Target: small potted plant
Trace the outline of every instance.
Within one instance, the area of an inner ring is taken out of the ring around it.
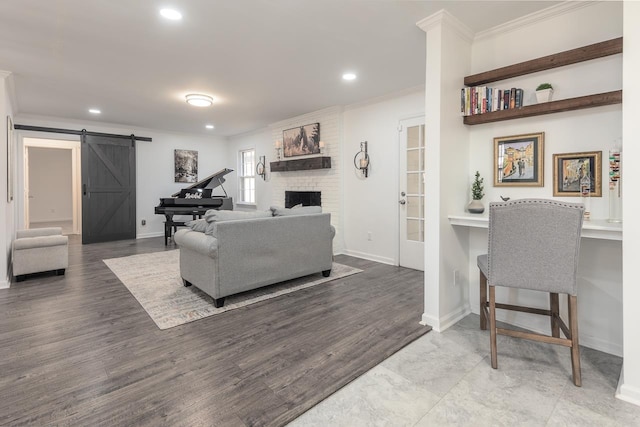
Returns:
[[[484,213],[484,207],[481,200],[484,196],[484,189],[483,184],[484,178],[481,178],[479,171],[476,171],[474,180],[471,191],[472,193],[472,201],[468,204],[467,208],[468,212],[473,213]]]
[[[541,83],[536,89],[536,95],[537,101],[538,103],[542,103],[551,101],[552,96],[553,92],[553,88],[551,84],[549,83]]]

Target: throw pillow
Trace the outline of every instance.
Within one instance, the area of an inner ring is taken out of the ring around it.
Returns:
[[[190,227],[193,231],[200,232],[205,232],[208,224],[205,219],[196,219],[198,220],[193,220],[185,223],[186,226]]]
[[[305,206],[293,209],[284,208],[276,206],[272,206],[271,209],[273,216],[279,216],[302,215],[322,213],[322,208],[319,206]]]

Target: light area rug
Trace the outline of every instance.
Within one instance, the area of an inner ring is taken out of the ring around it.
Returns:
[[[361,272],[362,270],[337,263],[333,263],[331,274],[326,278],[319,273],[287,281],[235,295],[228,296],[223,307],[215,308],[212,298],[194,286],[184,288],[179,269],[179,249],[103,260],[141,305],[160,329],[166,329],[269,299]]]

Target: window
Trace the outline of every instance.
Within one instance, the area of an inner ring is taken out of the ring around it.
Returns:
[[[248,150],[241,150],[239,153],[239,171],[238,175],[239,179],[238,192],[238,203],[251,204],[255,204],[255,149],[250,149]]]

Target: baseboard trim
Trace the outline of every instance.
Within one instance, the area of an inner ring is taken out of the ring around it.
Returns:
[[[422,317],[421,324],[426,325],[432,326],[433,330],[438,332],[442,332],[449,328],[472,312],[470,305],[464,305],[445,315],[438,319],[433,316],[423,313]]]
[[[164,236],[164,232],[154,232],[150,233],[137,234],[135,239],[142,239],[146,238],[159,237]]]
[[[394,259],[386,257],[382,257],[377,255],[365,253],[364,252],[349,250],[346,249],[342,251],[343,254],[372,261],[379,262],[385,264],[392,265],[396,266],[397,264]]]
[[[624,363],[621,371],[617,389],[615,395],[616,398],[638,406],[640,406],[640,388],[624,384]]]

